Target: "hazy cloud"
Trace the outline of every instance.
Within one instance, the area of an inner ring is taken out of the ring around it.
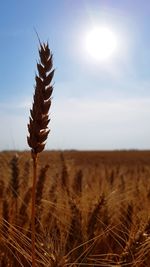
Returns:
[[[65,98],[56,100],[58,101],[53,101],[50,114],[51,121],[50,124],[51,132],[47,144],[47,148],[51,149],[52,148],[56,149],[65,148],[90,149],[105,149],[128,148],[150,148],[150,142],[149,138],[150,134],[150,126],[148,122],[150,117],[150,98],[125,99],[108,101],[100,101],[99,99],[79,98]],[[23,149],[28,148],[26,141],[28,117],[30,116],[28,107],[32,104],[28,102],[23,102],[18,105],[14,105],[15,110],[19,110],[23,108],[24,112],[14,112],[4,113],[0,112],[0,123],[3,127],[4,131],[0,133],[1,144],[0,149],[18,148]]]

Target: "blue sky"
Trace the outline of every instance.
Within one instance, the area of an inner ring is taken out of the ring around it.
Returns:
[[[150,149],[150,35],[149,31],[150,19],[150,1],[108,1],[94,0],[90,1],[82,0],[51,0],[43,1],[37,0],[23,1],[17,0],[11,1],[5,0],[0,5],[0,57],[1,61],[0,68],[0,122],[1,126],[0,137],[0,150],[9,149],[29,149],[26,142],[27,126],[34,88],[34,80],[36,69],[36,63],[38,59],[38,41],[34,29],[36,29],[42,41],[48,41],[54,56],[54,66],[56,70],[54,81],[54,90],[50,115],[51,119],[50,125],[51,131],[47,143],[46,149]],[[115,32],[120,41],[118,50],[115,56],[107,62],[96,62],[89,56],[84,46],[85,34],[94,26],[104,24]]]

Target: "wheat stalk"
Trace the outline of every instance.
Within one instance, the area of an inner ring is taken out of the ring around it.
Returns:
[[[51,97],[53,89],[51,82],[54,75],[54,70],[52,70],[53,65],[52,54],[49,48],[48,43],[40,43],[40,47],[39,52],[40,60],[37,64],[38,74],[35,78],[36,82],[35,89],[33,105],[30,111],[30,117],[28,127],[29,135],[27,138],[27,142],[31,149],[31,154],[33,161],[33,175],[32,198],[32,211],[31,218],[32,240],[32,266],[35,267],[35,210],[35,200],[36,196],[35,196],[37,177],[37,155],[44,150],[45,145],[45,141],[46,141],[49,133],[48,124],[50,120],[48,115],[51,104]]]

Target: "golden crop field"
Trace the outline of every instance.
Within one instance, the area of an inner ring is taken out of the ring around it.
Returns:
[[[70,266],[74,267],[81,266],[123,266],[150,267],[150,151],[56,151],[46,151],[39,155],[38,166],[38,178],[36,192],[36,266],[57,267]],[[5,267],[9,266],[14,267],[27,266],[31,266],[31,204],[32,182],[32,161],[29,152],[12,152],[0,152],[0,249],[0,266]]]

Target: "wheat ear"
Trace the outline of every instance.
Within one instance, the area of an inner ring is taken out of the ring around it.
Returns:
[[[35,267],[35,259],[36,261],[35,252],[35,196],[37,177],[37,159],[38,153],[42,152],[45,146],[45,142],[47,138],[49,133],[48,124],[50,120],[48,115],[51,104],[51,97],[53,89],[53,86],[51,85],[52,79],[54,75],[54,70],[52,70],[53,66],[52,54],[47,43],[40,44],[39,52],[40,60],[38,64],[37,62],[38,75],[36,75],[35,80],[36,80],[35,91],[33,99],[33,105],[30,111],[31,116],[30,117],[28,127],[29,135],[27,138],[28,144],[31,149],[31,154],[33,161],[33,175],[32,198],[32,211],[31,215],[32,245],[32,267]]]

